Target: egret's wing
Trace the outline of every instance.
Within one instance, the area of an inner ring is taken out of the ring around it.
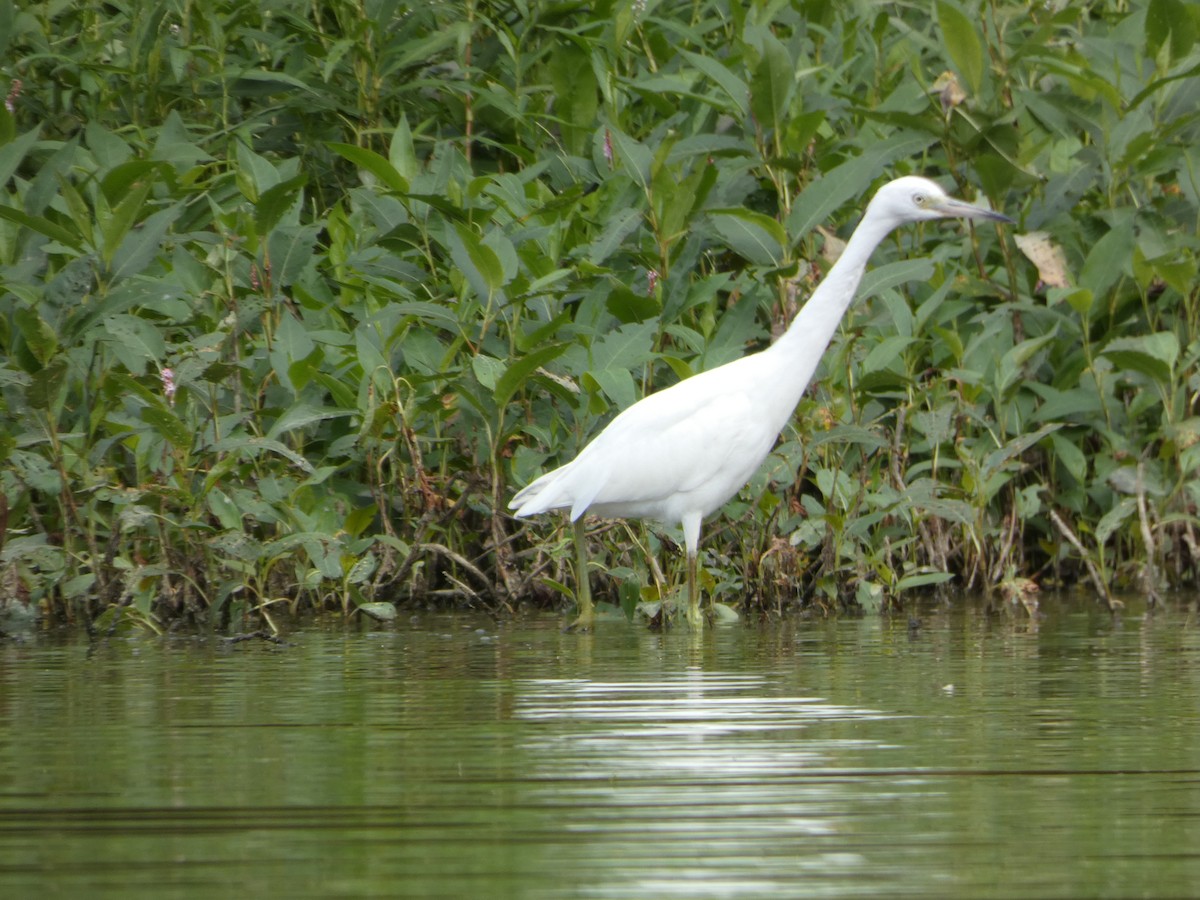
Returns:
[[[664,417],[652,417],[653,409],[599,436],[578,460],[578,478],[586,471],[591,475],[586,506],[606,507],[618,513],[623,507],[630,514],[662,514],[654,509],[663,505],[687,506],[687,498],[698,493],[715,498],[699,504],[706,514],[737,491],[769,451],[777,435],[766,434],[752,397],[741,391],[724,391],[711,396],[682,415],[677,407]]]
[[[703,392],[696,389],[703,375],[698,375],[642,399],[623,411],[570,462],[542,475],[515,494],[508,505],[521,517],[561,508],[571,508],[573,519],[583,512],[605,486],[620,461],[634,457],[645,459],[655,452],[652,447],[655,437],[696,415],[706,400]]]
[[[665,515],[664,503],[680,504],[692,492],[703,491],[721,499],[695,507],[710,511],[738,490],[769,450],[776,436],[761,413],[757,384],[744,360],[700,374],[644,398],[621,413],[571,462],[538,478],[514,497],[512,503],[520,517],[558,508],[570,508],[572,520],[594,505],[613,515]]]

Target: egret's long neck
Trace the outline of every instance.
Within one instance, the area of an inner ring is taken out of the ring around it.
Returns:
[[[795,318],[788,329],[767,352],[776,357],[781,364],[780,378],[791,388],[791,409],[797,403],[846,311],[853,300],[864,273],[869,257],[895,224],[891,221],[873,217],[870,208],[854,232],[841,255]]]

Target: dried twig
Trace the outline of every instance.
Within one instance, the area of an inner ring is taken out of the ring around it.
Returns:
[[[1157,566],[1155,561],[1156,549],[1148,517],[1143,474],[1143,466],[1139,462],[1135,487],[1135,494],[1141,532],[1145,550],[1146,561],[1143,573],[1144,586],[1150,607],[1158,605],[1161,599],[1157,590],[1158,578]]]
[[[457,552],[442,544],[434,543],[422,543],[419,548],[424,552],[434,553],[441,556],[457,565],[473,577],[482,587],[482,591],[473,591],[475,597],[485,596],[491,601],[511,610],[503,598],[498,596],[494,586],[488,576],[472,562]],[[462,590],[468,590],[467,586],[447,574],[447,578],[454,582]]]
[[[1052,507],[1049,511],[1049,516],[1062,535],[1075,547],[1080,554],[1095,588],[1108,607],[1110,611],[1115,611],[1123,605],[1113,597],[1093,562],[1090,555],[1074,532],[1062,519]]]

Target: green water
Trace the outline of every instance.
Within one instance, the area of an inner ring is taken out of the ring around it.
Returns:
[[[1133,606],[1115,620],[1086,600],[1043,599],[1044,618],[932,607],[919,610],[920,624],[875,616],[725,627],[698,638],[605,622],[594,636],[562,635],[557,617],[496,623],[483,617],[420,617],[393,627],[309,628],[290,634],[286,646],[176,637],[119,639],[94,645],[38,633],[0,642],[0,897],[757,897],[1190,897],[1200,892],[1200,627],[1186,602],[1149,616]]]

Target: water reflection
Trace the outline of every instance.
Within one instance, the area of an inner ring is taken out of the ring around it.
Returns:
[[[846,750],[868,751],[876,742],[870,739],[816,735],[813,727],[887,718],[878,711],[837,705],[816,697],[784,696],[764,677],[692,669],[652,683],[544,679],[521,684],[516,715],[546,728],[533,731],[522,747],[529,753],[534,778],[542,784],[531,795],[564,810],[564,831],[578,841],[560,849],[574,869],[615,857],[623,862],[614,870],[606,866],[604,896],[759,896],[773,893],[808,872],[820,870],[825,878],[863,866],[862,855],[840,847],[794,852],[823,838],[827,844],[839,831],[838,818],[849,801],[844,778],[830,777],[827,771]]]
[[[428,617],[389,630],[302,630],[281,648],[175,638],[86,644],[45,640],[0,644],[0,896],[33,896],[49,890],[88,897],[256,895],[434,897],[982,897],[1162,894],[1188,896],[1200,874],[1200,638],[1188,611],[1115,620],[1090,605],[1044,603],[1040,627],[965,607],[924,609],[919,628],[875,616],[716,630],[701,639],[613,626],[587,637],[560,634],[557,619],[498,624],[483,618]]]
[[[826,764],[839,747],[870,741],[807,740],[804,729],[813,724],[886,718],[881,712],[835,705],[816,697],[773,696],[764,678],[690,669],[676,677],[648,683],[571,680],[538,680],[518,685],[517,714],[520,718],[554,726],[547,734],[527,740],[523,747],[569,778],[574,765],[591,777],[700,777],[706,780],[784,773]]]

